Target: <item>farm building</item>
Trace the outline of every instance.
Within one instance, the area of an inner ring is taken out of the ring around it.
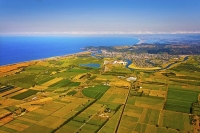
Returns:
[[[127,81],[136,81],[138,79],[135,77],[131,77],[127,78]]]
[[[125,61],[114,61],[113,64],[119,64],[126,65],[128,63]]]

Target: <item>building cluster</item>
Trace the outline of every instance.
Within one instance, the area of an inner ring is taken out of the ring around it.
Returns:
[[[110,61],[104,60],[104,65],[109,64],[118,65],[116,64],[123,65],[127,65],[127,62],[125,61],[120,60],[118,61]]]
[[[132,53],[122,52],[109,52],[105,50],[102,50],[102,56],[105,57],[118,57],[125,60],[129,60],[133,61],[134,64],[138,67],[150,67],[161,66],[161,65],[170,63],[171,58],[172,60],[177,59],[175,60],[180,60],[181,56],[182,55],[177,55],[161,54],[156,54],[142,53],[136,54],[138,53],[130,54]],[[104,61],[104,64],[121,64],[126,65],[127,63],[128,62],[120,61],[116,61],[112,62],[108,61]]]

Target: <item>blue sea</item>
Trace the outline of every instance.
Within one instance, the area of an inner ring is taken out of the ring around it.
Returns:
[[[55,37],[49,36],[0,36],[0,65],[5,65],[10,64],[27,61],[45,58],[64,55],[71,54],[83,51],[84,50],[80,50],[86,46],[113,46],[118,45],[116,46],[125,45],[133,45],[139,42],[138,38],[130,37],[78,37],[63,37],[53,36]]]

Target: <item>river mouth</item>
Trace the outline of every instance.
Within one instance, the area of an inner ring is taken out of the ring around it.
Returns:
[[[170,64],[163,68],[158,69],[160,68],[155,69],[157,68],[143,68],[139,69],[135,68],[131,68],[128,66],[132,64],[132,61],[130,60],[126,60],[127,64],[125,67],[131,70],[161,70],[168,69],[173,65],[178,63],[183,62],[187,60],[188,60],[189,56],[187,56],[182,60],[184,61],[175,62]]]
[[[125,67],[131,70],[149,70],[147,71],[152,70],[160,70],[163,69],[158,67],[150,68],[131,68],[128,66],[132,64],[132,61],[130,60],[126,60],[127,64]]]

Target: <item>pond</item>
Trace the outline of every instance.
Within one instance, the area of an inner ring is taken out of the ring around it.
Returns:
[[[95,68],[100,68],[100,64],[94,63],[91,63],[87,64],[80,64],[80,66],[90,67]]]

